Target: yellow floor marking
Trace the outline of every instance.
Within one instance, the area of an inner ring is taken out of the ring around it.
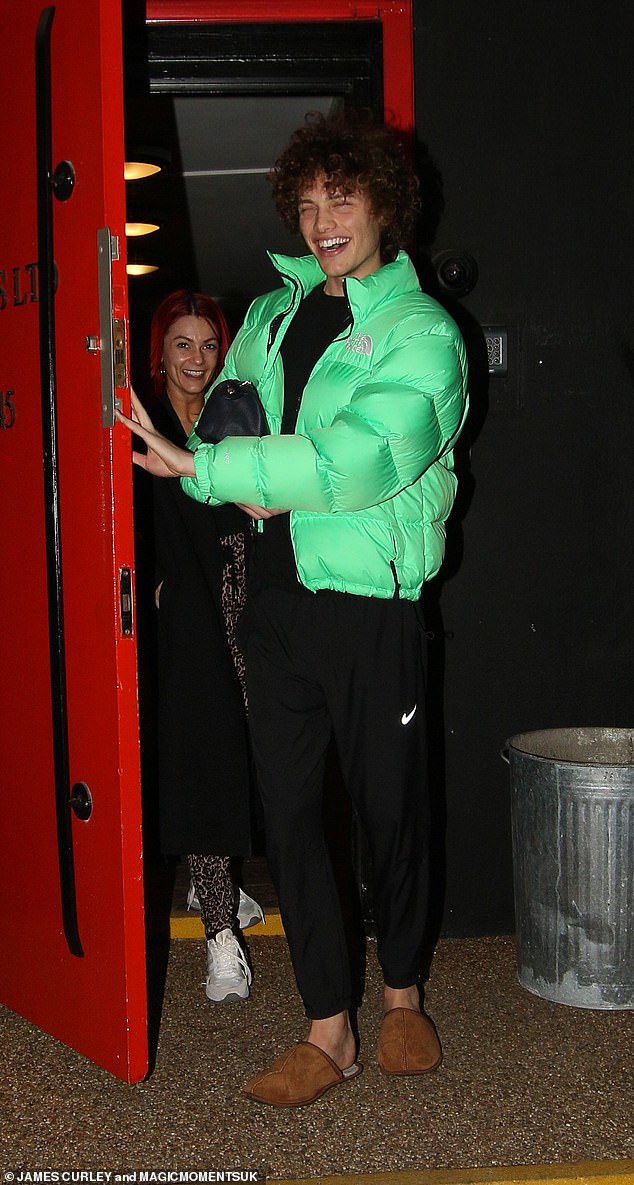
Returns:
[[[183,916],[171,916],[170,921],[170,936],[174,939],[183,939],[204,938],[204,928],[199,914]],[[266,914],[266,922],[250,927],[246,933],[247,937],[254,935],[273,936],[284,936],[284,931],[279,912],[272,911]]]
[[[315,1178],[289,1179],[276,1179],[275,1185],[360,1185],[634,1185],[634,1160],[588,1162],[526,1166],[513,1166],[482,1169],[436,1170],[432,1171],[365,1174],[357,1173]]]

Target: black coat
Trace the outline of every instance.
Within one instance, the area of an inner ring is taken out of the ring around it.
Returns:
[[[244,700],[227,639],[222,607],[223,552],[219,537],[240,532],[248,539],[248,519],[234,505],[214,508],[198,503],[184,494],[178,478],[154,480],[154,518],[157,586],[162,580],[158,614],[158,737],[160,832],[161,848],[165,853],[184,854],[246,855],[250,850],[249,764]],[[152,413],[158,429],[182,446],[187,437],[166,396],[159,415]]]

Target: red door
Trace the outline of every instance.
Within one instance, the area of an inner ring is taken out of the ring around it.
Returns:
[[[130,443],[124,431],[113,431],[113,404],[127,384],[125,335],[127,312],[120,5],[109,0],[60,0],[48,9],[40,0],[2,6],[0,17],[1,144],[5,178],[0,206],[0,488],[2,515],[0,667],[2,714],[0,814],[2,857],[0,864],[0,1000],[127,1082],[142,1079],[148,1065],[140,803]]]

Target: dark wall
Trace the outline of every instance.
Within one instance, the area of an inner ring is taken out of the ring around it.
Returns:
[[[632,619],[634,512],[631,471],[634,456],[632,162],[632,8],[618,0],[605,0],[601,6],[573,4],[568,0],[415,0],[417,128],[441,172],[446,208],[431,252],[467,250],[478,261],[479,279],[471,294],[450,304],[468,333],[474,368],[471,422],[461,455],[462,491],[450,529],[447,567],[431,598],[433,687],[444,687],[444,703],[437,696],[433,751],[439,838],[446,824],[446,869],[438,855],[437,883],[446,875],[443,926],[445,934],[498,933],[513,928],[507,768],[499,754],[506,738],[519,731],[564,726],[630,726],[634,721],[634,631]],[[506,327],[509,335],[509,376],[487,378],[476,323]]]

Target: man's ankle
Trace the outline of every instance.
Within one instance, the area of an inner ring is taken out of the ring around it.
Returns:
[[[385,984],[384,991],[384,1012],[388,1012],[395,1008],[404,1008],[416,1011],[420,1011],[420,996],[417,985],[415,984],[409,987],[401,989],[394,989]]]
[[[342,1069],[348,1066],[354,1058],[356,1051],[356,1042],[349,1021],[347,1012],[332,1017],[311,1021],[307,1040],[320,1048],[330,1056]]]

